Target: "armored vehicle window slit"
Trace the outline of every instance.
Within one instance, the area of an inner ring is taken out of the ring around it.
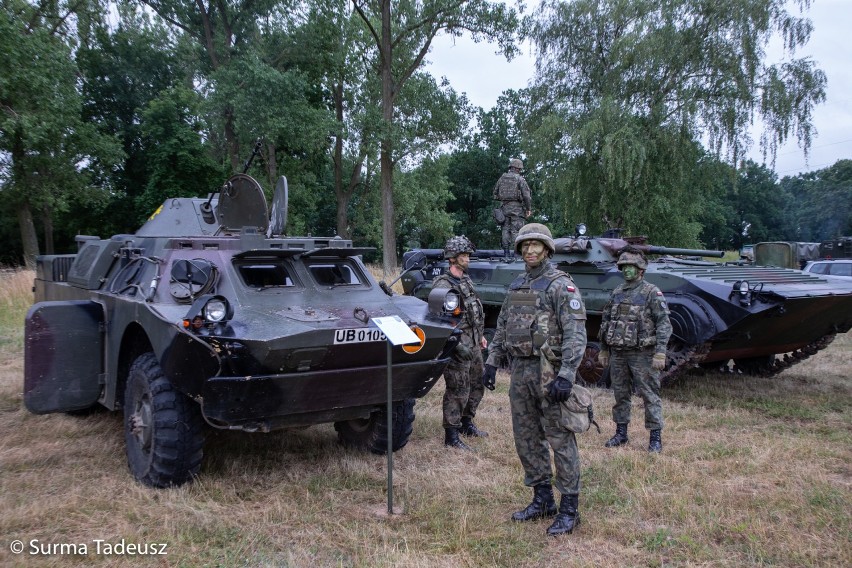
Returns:
[[[307,264],[310,273],[319,286],[351,285],[365,285],[365,279],[355,267],[354,265],[346,261],[340,261],[336,262],[312,262]]]
[[[294,281],[289,272],[282,262],[237,264],[236,267],[243,281],[248,287],[255,288],[278,287],[291,287],[295,286]]]

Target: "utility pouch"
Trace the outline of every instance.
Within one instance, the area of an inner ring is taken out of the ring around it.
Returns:
[[[503,208],[497,208],[493,210],[493,215],[494,219],[498,225],[500,225],[504,224],[505,220],[505,215],[502,209]]]

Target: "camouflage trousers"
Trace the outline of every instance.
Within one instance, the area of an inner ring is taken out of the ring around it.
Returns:
[[[652,348],[642,350],[612,350],[610,360],[610,376],[615,399],[612,414],[615,423],[629,423],[631,415],[631,397],[634,388],[644,401],[645,415],[645,428],[650,430],[663,428],[663,419],[661,399],[659,395],[660,387],[660,371],[652,368],[652,361],[654,353]]]
[[[472,337],[468,334],[462,334],[459,346],[454,351],[451,361],[443,373],[446,388],[443,399],[443,428],[460,428],[462,416],[473,418],[484,394],[484,387],[481,381],[484,366],[482,354],[479,345],[474,345]]]
[[[525,218],[521,215],[507,213],[505,216],[505,220],[502,226],[502,236],[501,240],[502,248],[511,252],[514,252],[514,245],[517,234],[521,227],[525,224]]]
[[[517,357],[513,360],[509,392],[513,431],[516,450],[525,472],[524,484],[531,487],[544,483],[551,483],[552,473],[550,449],[552,449],[556,473],[554,484],[562,495],[578,495],[580,487],[580,460],[575,434],[562,425],[561,419],[562,405],[548,400],[545,381],[542,377],[541,364],[538,357],[526,358]]]

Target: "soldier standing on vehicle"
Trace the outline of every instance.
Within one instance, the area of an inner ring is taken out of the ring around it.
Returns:
[[[608,302],[603,309],[599,337],[602,345],[597,359],[605,366],[610,365],[610,376],[614,393],[613,419],[616,424],[616,433],[604,446],[617,447],[628,443],[627,427],[630,421],[632,392],[634,388],[644,400],[645,414],[645,428],[650,431],[648,451],[658,453],[662,451],[661,432],[663,421],[661,399],[659,395],[661,371],[665,368],[667,344],[672,331],[668,308],[662,291],[656,286],[642,279],[648,262],[640,251],[628,247],[619,256],[617,264],[626,281],[614,289]]]
[[[487,388],[494,389],[496,372],[507,356],[511,355],[511,378],[509,392],[515,446],[525,472],[524,484],[534,489],[534,498],[526,508],[511,515],[514,521],[525,521],[557,515],[546,534],[553,536],[572,532],[579,524],[578,501],[580,485],[580,461],[574,432],[567,428],[563,419],[564,404],[572,392],[574,378],[586,347],[585,308],[579,292],[570,276],[550,265],[549,259],[556,249],[549,228],[533,222],[522,227],[515,240],[515,250],[525,261],[525,274],[512,281],[501,309],[482,379]],[[550,449],[553,450],[556,471],[555,484],[561,495],[558,515],[551,482],[553,476]],[[542,352],[557,376],[552,380],[543,371]]]
[[[526,219],[531,213],[531,193],[528,185],[521,173],[523,169],[523,161],[514,157],[510,162],[509,170],[500,177],[493,190],[493,199],[501,201],[501,206],[495,210],[495,218],[502,227],[502,245],[504,256],[509,257],[514,246],[516,235]]]
[[[487,433],[477,428],[473,420],[484,393],[484,386],[480,380],[483,370],[482,350],[489,344],[484,336],[484,312],[482,304],[467,273],[470,261],[470,254],[476,250],[473,244],[465,235],[451,237],[444,246],[444,257],[449,263],[449,272],[435,277],[432,288],[455,288],[461,292],[464,312],[463,319],[459,326],[462,334],[449,364],[444,372],[446,388],[443,400],[443,426],[445,430],[445,446],[472,451],[471,447],[459,438],[459,434],[470,437],[488,437]]]

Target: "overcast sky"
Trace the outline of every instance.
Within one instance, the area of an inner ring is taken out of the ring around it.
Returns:
[[[779,177],[789,176],[830,166],[840,159],[852,159],[852,38],[852,0],[813,0],[810,9],[806,14],[813,22],[814,28],[809,44],[796,53],[796,57],[811,57],[828,76],[827,101],[815,108],[814,121],[817,131],[807,160],[795,141],[779,148],[774,169]],[[454,40],[441,35],[437,40],[428,58],[431,63],[427,70],[437,77],[445,76],[456,90],[467,94],[473,104],[490,110],[504,90],[525,88],[534,74],[534,60],[530,46],[524,46],[524,54],[508,63],[501,55],[495,55],[496,46],[485,43],[476,44],[466,38]],[[764,162],[757,145],[761,130],[759,124],[753,135],[755,143],[750,157],[758,163]],[[770,46],[769,62],[778,62],[782,56],[780,47]]]

